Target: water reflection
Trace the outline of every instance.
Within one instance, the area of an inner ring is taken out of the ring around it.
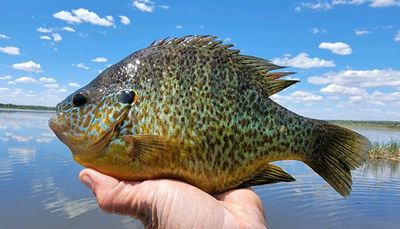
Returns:
[[[34,179],[32,182],[32,196],[37,198],[41,194],[46,193],[47,198],[42,201],[45,209],[49,210],[50,212],[58,215],[65,216],[69,219],[73,218],[79,215],[97,208],[97,204],[95,199],[91,197],[77,198],[75,199],[67,196],[61,188],[56,186],[54,179],[55,178],[51,176],[44,179]]]
[[[0,198],[0,224],[2,228],[57,228],[61,227],[70,228],[142,228],[141,223],[128,217],[104,214],[99,208],[91,192],[78,181],[78,173],[83,168],[74,162],[68,149],[56,139],[53,133],[47,128],[47,120],[54,114],[50,113],[6,112],[0,112],[0,189],[2,194]],[[353,172],[353,191],[350,197],[344,199],[338,194],[321,178],[308,167],[301,162],[289,161],[283,161],[275,163],[296,178],[296,182],[259,186],[254,188],[261,197],[264,203],[269,224],[271,228],[371,228],[379,227],[388,228],[397,228],[400,221],[400,169],[398,163],[379,161],[367,164]],[[379,130],[370,130],[356,129],[360,133],[365,134],[373,141],[380,139],[400,138],[400,132],[395,133]]]
[[[364,177],[366,177],[378,179],[381,181],[387,180],[389,181],[393,179],[394,178],[395,179],[400,176],[400,163],[396,161],[384,160],[378,160],[374,161],[370,161],[364,165],[361,169],[363,172]]]
[[[143,228],[139,222],[128,217],[104,214],[98,207],[96,201],[91,192],[79,182],[78,177],[79,171],[83,168],[74,162],[68,149],[56,139],[53,133],[47,126],[48,119],[55,114],[48,112],[0,112],[0,189],[2,194],[0,198],[0,222],[1,228],[89,228],[93,227],[97,229],[114,227],[121,228]]]
[[[35,160],[36,153],[36,149],[34,147],[30,147],[27,146],[23,147],[9,147],[8,150],[8,158],[14,162],[15,163],[26,163],[24,164],[30,163]]]
[[[296,182],[285,184],[278,184],[256,187],[257,192],[261,195],[267,210],[267,215],[269,223],[272,228],[291,228],[295,227],[308,228],[374,228],[378,227],[391,228],[398,228],[400,211],[400,174],[399,163],[383,161],[376,161],[368,163],[353,172],[353,190],[350,196],[346,198],[342,197],[334,191],[331,187],[309,168],[301,162],[289,161],[276,163],[290,173],[296,178]]]

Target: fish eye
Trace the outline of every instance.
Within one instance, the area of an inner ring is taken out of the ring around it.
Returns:
[[[78,107],[82,106],[87,103],[87,98],[83,95],[79,93],[77,95],[76,93],[73,97],[72,102],[74,106]]]
[[[120,96],[119,100],[121,103],[130,104],[137,101],[137,93],[133,91],[123,91]]]

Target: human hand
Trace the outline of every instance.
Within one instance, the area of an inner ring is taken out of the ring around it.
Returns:
[[[142,221],[146,228],[266,228],[266,222],[264,216],[263,206],[260,199],[255,192],[248,188],[232,190],[224,193],[213,196],[191,185],[180,181],[164,179],[140,181],[142,182],[121,181],[98,172],[92,169],[83,169],[79,175],[81,182],[91,188],[101,209],[109,213],[121,214],[131,216]]]

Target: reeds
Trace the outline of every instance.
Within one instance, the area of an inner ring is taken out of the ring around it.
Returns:
[[[383,143],[378,142],[374,142],[370,151],[369,150],[369,155],[370,159],[376,160],[377,159],[384,159],[400,161],[400,141],[393,140]]]

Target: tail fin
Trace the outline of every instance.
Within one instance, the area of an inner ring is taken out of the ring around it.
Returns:
[[[326,122],[322,122],[320,127],[319,134],[315,147],[311,153],[311,158],[305,161],[309,166],[325,180],[339,193],[343,196],[349,195],[351,190],[352,180],[350,171],[362,165],[365,161],[367,157],[367,153],[371,146],[371,145],[367,138],[357,133],[342,127],[337,126]]]

